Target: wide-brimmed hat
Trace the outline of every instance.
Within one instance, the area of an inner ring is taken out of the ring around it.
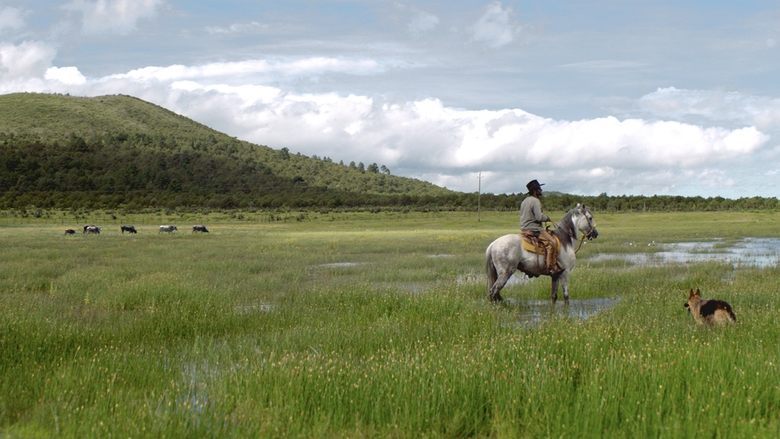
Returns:
[[[529,191],[530,192],[534,190],[535,189],[541,189],[541,185],[542,186],[545,184],[541,184],[535,179],[528,182],[526,186]]]

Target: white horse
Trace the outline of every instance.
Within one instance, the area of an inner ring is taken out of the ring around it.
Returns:
[[[503,300],[500,294],[501,290],[515,271],[519,270],[531,277],[536,277],[542,275],[550,275],[552,280],[551,297],[553,304],[557,299],[558,283],[562,283],[564,299],[567,303],[569,299],[568,279],[576,263],[577,240],[578,230],[582,235],[582,239],[595,239],[598,235],[592,215],[588,208],[578,203],[576,207],[567,212],[551,233],[559,239],[561,245],[557,260],[558,264],[563,270],[554,274],[549,274],[546,269],[545,255],[530,252],[522,248],[522,237],[518,234],[509,234],[499,237],[487,247],[486,256],[487,286],[490,300],[498,302]]]

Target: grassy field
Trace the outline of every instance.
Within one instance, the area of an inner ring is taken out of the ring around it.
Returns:
[[[461,437],[778,437],[780,430],[780,345],[778,267],[754,268],[716,261],[698,264],[637,266],[620,259],[597,259],[597,255],[660,251],[664,243],[720,239],[723,247],[742,237],[780,237],[780,212],[641,214],[596,215],[600,237],[582,248],[570,288],[573,302],[615,297],[614,305],[585,319],[570,316],[560,303],[532,325],[524,318],[528,305],[548,298],[549,278],[511,285],[502,292],[512,305],[491,305],[486,298],[483,251],[495,237],[516,230],[517,213],[482,213],[479,223],[474,213],[356,213],[288,214],[270,222],[268,214],[153,215],[118,218],[87,214],[75,221],[64,214],[38,218],[0,217],[0,437]],[[732,303],[740,323],[732,327],[710,329],[696,326],[682,306],[690,287]],[[91,222],[105,226],[101,236],[63,236],[63,230]],[[177,235],[158,235],[156,225],[172,222],[180,226]],[[135,223],[139,235],[120,235],[119,223]],[[188,225],[204,222],[211,234],[191,235]]]

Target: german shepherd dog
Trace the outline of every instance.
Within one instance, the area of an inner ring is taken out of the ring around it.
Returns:
[[[684,305],[689,311],[696,323],[707,325],[714,325],[732,323],[736,323],[736,317],[731,306],[727,302],[719,300],[702,300],[700,291],[697,287],[695,291],[691,288],[688,300]]]

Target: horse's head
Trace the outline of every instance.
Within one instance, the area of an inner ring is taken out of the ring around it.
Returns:
[[[589,240],[594,239],[598,237],[598,232],[595,226],[595,222],[589,209],[585,205],[578,203],[574,210],[572,217],[575,225],[580,232]]]

